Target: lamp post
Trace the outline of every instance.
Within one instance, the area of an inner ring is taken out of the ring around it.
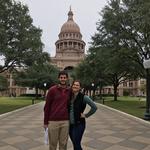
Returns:
[[[44,83],[44,99],[46,95],[46,89],[47,83]]]
[[[149,60],[145,60],[143,63],[143,65],[146,70],[146,110],[144,115],[144,119],[146,120],[150,120],[150,71],[149,73],[150,65],[150,58]]]
[[[94,87],[94,83],[92,83],[91,86]]]
[[[44,87],[46,87],[46,85],[48,84],[44,83]]]
[[[99,89],[99,93],[100,101],[102,98],[102,86],[103,82],[102,84],[103,79],[101,78],[98,79]]]
[[[94,83],[91,84],[93,92],[92,94],[93,102],[94,100],[95,92],[94,85],[95,87]]]

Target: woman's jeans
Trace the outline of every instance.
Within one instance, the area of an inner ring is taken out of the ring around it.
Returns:
[[[84,123],[80,123],[75,125],[70,125],[70,128],[69,132],[70,138],[73,144],[74,150],[82,150],[81,144],[82,136],[84,132],[85,128],[85,121]]]

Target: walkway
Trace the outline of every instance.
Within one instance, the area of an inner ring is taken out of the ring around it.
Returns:
[[[83,149],[86,150],[150,150],[150,123],[146,123],[142,121],[123,114],[107,108],[103,106],[99,105],[99,108],[96,113],[92,117],[87,120],[87,129],[84,135],[83,142]],[[44,141],[43,134],[44,136],[43,125],[43,103],[42,103],[27,107],[18,111],[5,115],[0,116],[0,150],[48,150],[48,146],[44,144],[43,139]],[[69,140],[68,150],[72,150],[72,146]]]

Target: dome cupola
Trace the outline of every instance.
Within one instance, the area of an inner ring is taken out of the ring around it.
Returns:
[[[70,7],[70,11],[68,13],[68,18],[67,22],[64,23],[61,28],[60,34],[63,33],[80,33],[80,29],[78,25],[74,22],[73,17],[73,13]]]

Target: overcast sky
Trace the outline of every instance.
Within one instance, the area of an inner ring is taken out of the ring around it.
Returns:
[[[31,17],[33,18],[33,24],[38,27],[39,27],[43,30],[42,41],[45,45],[45,50],[51,54],[51,56],[55,56],[55,43],[58,39],[58,35],[60,32],[61,26],[66,22],[68,17],[67,14],[71,5],[72,10],[74,14],[74,21],[79,25],[82,36],[83,34],[83,39],[86,43],[86,50],[89,46],[88,42],[90,42],[90,37],[95,33],[96,29],[96,23],[100,17],[98,14],[107,3],[107,0],[18,0],[28,5]]]

